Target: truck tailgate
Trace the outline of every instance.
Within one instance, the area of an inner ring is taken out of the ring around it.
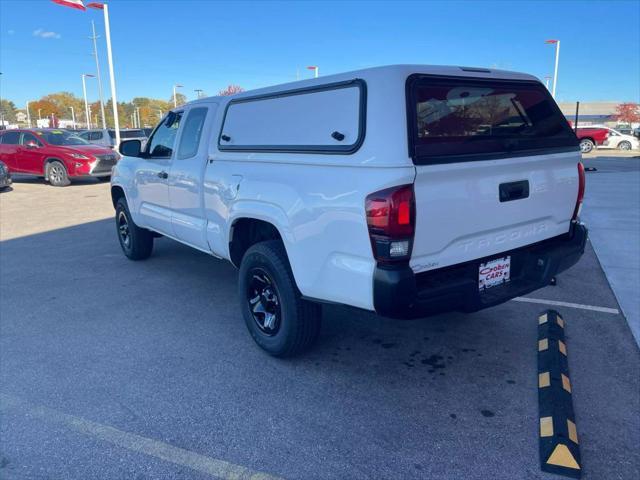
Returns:
[[[577,163],[581,160],[578,151],[493,160],[427,165],[416,165],[415,193],[416,203],[416,230],[410,266],[417,273],[494,255],[568,232],[578,192],[578,178]]]

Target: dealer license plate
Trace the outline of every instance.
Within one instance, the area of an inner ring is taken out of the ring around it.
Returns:
[[[509,281],[510,279],[510,266],[511,260],[510,256],[506,256],[506,257],[495,259],[485,263],[481,263],[479,267],[479,290],[481,291],[497,285],[500,285]]]

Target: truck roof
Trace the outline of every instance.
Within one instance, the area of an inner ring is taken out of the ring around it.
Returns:
[[[206,103],[215,100],[242,98],[256,95],[274,93],[279,91],[310,87],[357,78],[366,80],[376,78],[387,77],[403,81],[411,74],[425,74],[461,77],[490,78],[509,80],[525,80],[540,81],[536,76],[518,72],[479,67],[408,64],[394,65],[380,66],[351,71],[292,82],[251,90],[229,96],[210,96],[188,102],[188,104]]]

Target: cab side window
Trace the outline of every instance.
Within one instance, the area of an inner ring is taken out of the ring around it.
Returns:
[[[1,143],[4,144],[16,145],[19,144],[20,134],[20,132],[5,132],[1,137]]]
[[[29,133],[23,133],[21,143],[22,145],[35,144],[41,148],[42,144],[33,134]]]
[[[199,147],[202,132],[208,109],[206,107],[202,108],[194,108],[190,110],[186,118],[184,126],[181,135],[178,150],[178,158],[183,159],[190,158],[196,155]]]
[[[89,136],[88,140],[99,140],[103,138],[103,133],[101,132],[89,132]]]
[[[169,158],[172,156],[177,132],[179,127],[182,116],[182,112],[171,112],[156,129],[148,144],[148,156],[156,158]]]

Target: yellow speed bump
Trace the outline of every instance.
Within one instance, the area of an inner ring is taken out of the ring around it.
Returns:
[[[548,349],[548,340],[549,339],[545,338],[538,341],[538,349],[539,351],[543,351]]]
[[[550,377],[549,372],[543,372],[538,375],[538,380],[539,388],[543,388],[551,386],[550,385]]]
[[[544,471],[576,478],[581,476],[581,461],[575,417],[572,400],[572,387],[568,367],[567,347],[565,335],[566,323],[555,310],[547,310],[538,316],[538,389],[540,428],[539,445],[541,468]]]
[[[560,340],[558,340],[558,347],[560,352],[566,356],[567,355],[566,346],[564,342]]]
[[[566,445],[562,444],[558,444],[547,461],[548,464],[558,466],[580,470],[580,467]]]

